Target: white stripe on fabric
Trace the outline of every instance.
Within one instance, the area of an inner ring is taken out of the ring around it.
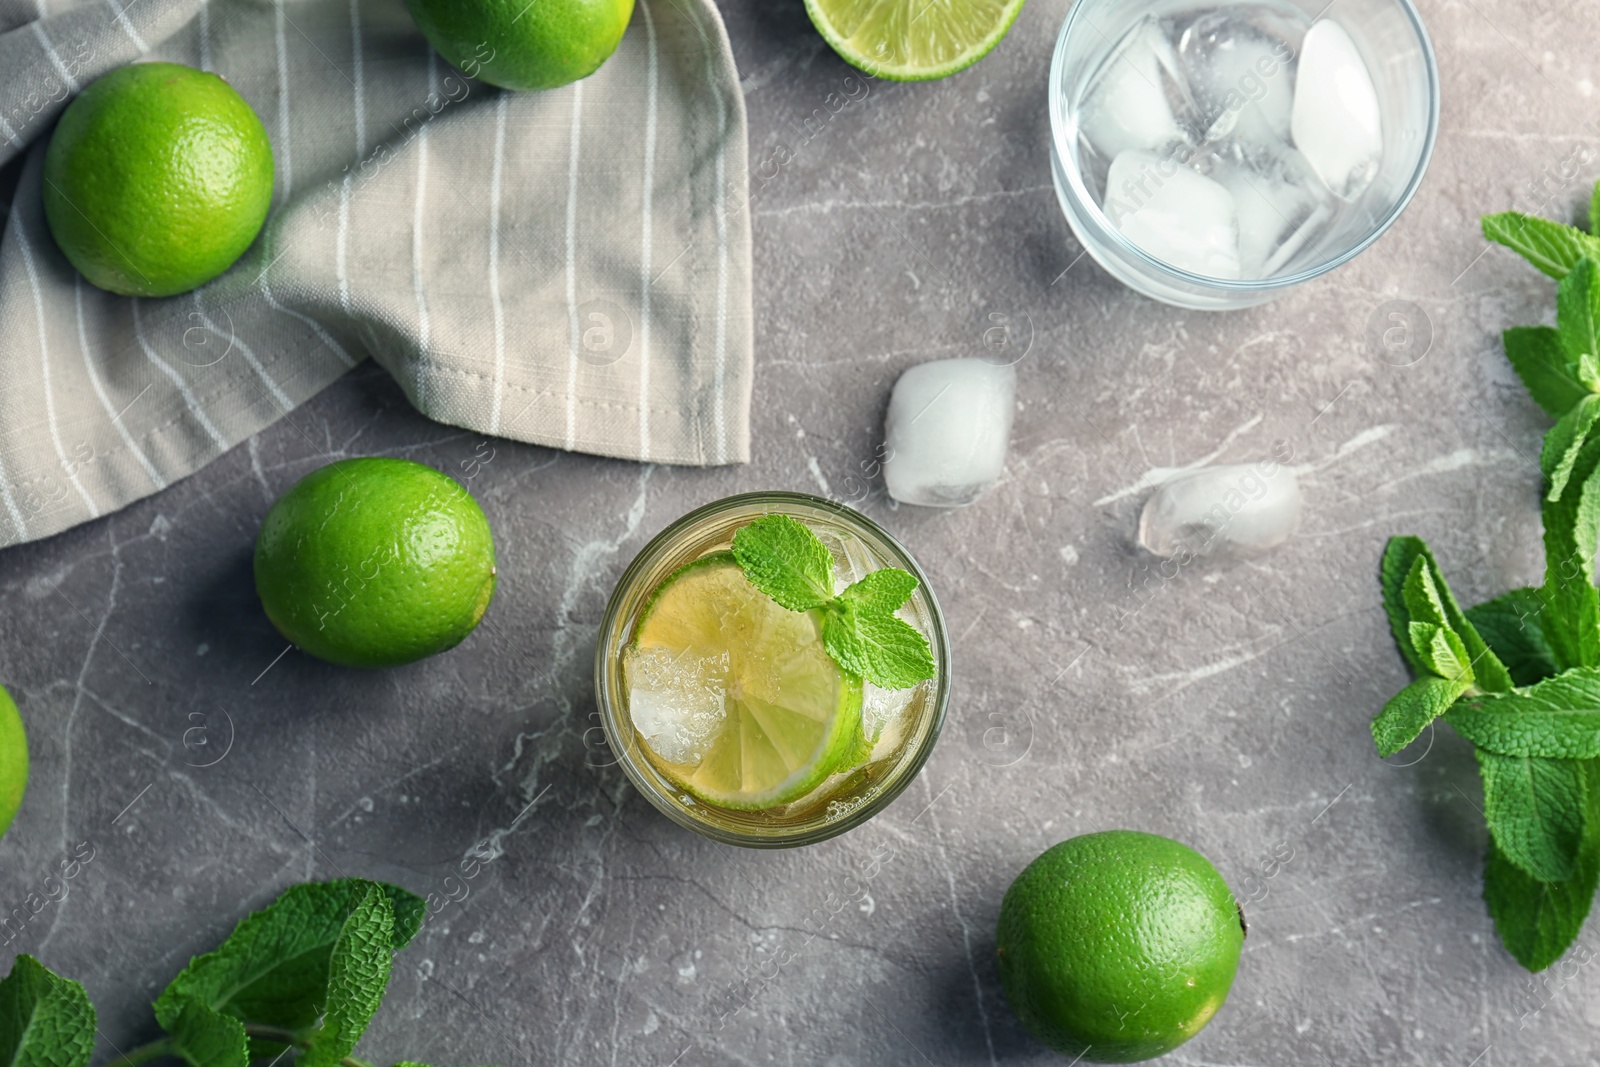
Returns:
[[[289,72],[287,52],[285,0],[275,0],[275,42],[277,62],[279,106],[279,142],[273,145],[274,155],[281,165],[281,179],[279,192],[279,204],[284,203],[290,198],[293,178],[290,113]]]
[[[728,110],[719,79],[719,68],[710,55],[712,47],[709,37],[699,25],[698,16],[694,16],[695,25],[707,50],[707,65],[708,79],[718,111],[718,147],[715,164],[715,214],[718,245],[716,305],[714,329],[713,413],[716,430],[716,459],[719,464],[727,461],[727,430],[725,405],[727,314],[729,286],[729,249],[728,234],[726,156],[728,145]]]
[[[130,300],[136,340],[149,361],[165,373],[178,389],[190,411],[220,450],[225,450],[229,444],[206,415],[188,382],[155,352],[145,336],[140,311],[140,298]]]
[[[639,375],[639,460],[648,461],[650,453],[649,428],[650,393],[649,388],[651,321],[651,300],[653,229],[653,189],[657,126],[658,90],[658,58],[655,26],[647,0],[638,0],[647,25],[647,99],[644,157],[642,211],[640,370]]]
[[[426,120],[421,124],[417,135],[418,153],[417,185],[414,208],[412,243],[413,286],[419,325],[419,357],[417,361],[414,389],[417,407],[427,414],[426,399],[428,362],[431,339],[431,325],[426,298],[423,274],[423,231],[428,155],[429,126]],[[431,47],[428,51],[428,101],[432,101],[437,91],[437,76],[436,53]]]
[[[229,348],[217,360],[224,359],[229,351],[236,347],[247,364],[262,381],[285,414],[294,405],[268,373],[248,345],[238,338],[237,333],[231,329],[231,321],[228,339]],[[214,335],[220,335],[215,323],[206,313],[201,296],[201,290],[194,290],[194,299],[196,313],[205,329]]]
[[[140,35],[127,16],[125,8],[120,6],[117,0],[106,0],[107,4],[114,13],[116,20],[141,54],[147,54],[150,50],[148,45]]]
[[[200,69],[208,72],[212,70],[210,39],[209,10],[209,0],[202,0],[199,16],[199,22],[198,29],[200,41]]]
[[[350,210],[352,175],[347,171],[341,185],[339,212],[336,240],[336,272],[341,308],[348,315],[351,311],[351,301],[349,279],[347,268],[347,250]]]
[[[576,303],[576,252],[577,204],[579,185],[583,81],[573,84],[573,109],[570,130],[568,198],[566,220],[566,295],[569,319],[569,371],[566,404],[566,427],[565,446],[569,451],[576,447],[576,394],[581,332]]]
[[[510,92],[502,92],[498,98],[496,108],[496,126],[491,181],[491,189],[488,278],[493,320],[494,342],[494,375],[489,426],[489,434],[499,434],[505,373],[505,336],[504,315],[500,291],[499,266],[500,238],[500,217],[507,116]]]
[[[94,501],[79,481],[74,468],[69,462],[60,434],[53,393],[44,300],[33,252],[19,216],[13,225],[32,293],[36,316],[42,376],[42,387],[47,428],[62,470],[88,509],[91,518],[98,517],[100,512]]]
[[[92,357],[86,329],[86,322],[83,308],[81,276],[74,274],[74,292],[77,329],[81,353],[89,380],[100,403],[127,448],[147,474],[157,490],[165,489],[167,483],[134,439],[121,418],[126,410],[119,412],[115,410],[100,378]]]
[[[80,87],[76,80],[61,59],[53,45],[42,29],[41,21],[34,21],[29,24],[31,30],[57,73],[62,79],[71,92],[76,93],[80,91]]]
[[[360,0],[350,0],[350,10],[352,41],[354,122],[358,158],[366,155],[363,46],[361,27]]]

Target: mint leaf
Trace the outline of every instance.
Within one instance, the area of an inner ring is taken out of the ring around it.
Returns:
[[[335,1067],[352,1052],[384,998],[392,967],[394,916],[389,900],[375,883],[370,885],[365,895],[346,920],[331,953],[325,1012],[321,1027],[310,1036],[306,1053],[298,1062],[298,1067]]]
[[[1541,622],[1556,663],[1562,669],[1600,664],[1600,597],[1595,590],[1593,565],[1600,529],[1600,440],[1592,436],[1580,449],[1572,465],[1569,482],[1579,488],[1565,490],[1559,500],[1545,499],[1542,503],[1546,565]]]
[[[935,665],[928,641],[920,632],[895,616],[861,613],[850,602],[841,601],[826,611],[823,628],[824,646],[831,657],[848,670],[883,688],[890,689],[908,688],[935,676]]]
[[[1591,194],[1590,217],[1590,233],[1600,237],[1600,183],[1598,181]]]
[[[1444,678],[1425,675],[1419,678],[1393,697],[1373,721],[1371,731],[1380,755],[1386,758],[1397,753],[1416,740],[1432,721],[1446,712],[1471,684],[1467,678]]]
[[[1600,267],[1592,256],[1600,252],[1591,252],[1578,262],[1559,283],[1557,297],[1557,330],[1569,364],[1579,367],[1579,380],[1593,389],[1595,358],[1600,352],[1600,279],[1596,276]]]
[[[1533,879],[1491,844],[1485,867],[1484,897],[1502,942],[1515,959],[1530,971],[1539,972],[1561,958],[1577,937],[1589,913],[1600,879],[1600,777],[1592,760],[1585,765],[1589,802],[1585,836],[1570,880],[1559,882],[1543,882]]]
[[[1573,227],[1514,211],[1484,216],[1481,221],[1483,236],[1520,254],[1542,272],[1555,279],[1562,279],[1586,255],[1600,254],[1600,241]]]
[[[1582,449],[1600,420],[1600,397],[1589,393],[1561,419],[1546,435],[1541,450],[1540,465],[1550,483],[1547,498],[1552,501],[1560,501],[1567,486]]]
[[[1538,881],[1557,882],[1572,878],[1577,855],[1584,836],[1589,797],[1585,764],[1572,760],[1503,756],[1480,748],[1475,750],[1483,778],[1485,815],[1496,846],[1505,857]]]
[[[1540,619],[1543,606],[1542,590],[1524,587],[1466,610],[1466,617],[1506,667],[1516,686],[1531,686],[1559,672],[1554,656],[1545,637]]]
[[[894,613],[908,600],[919,584],[918,579],[908,572],[897,568],[883,568],[866,575],[839,594],[839,599],[852,603],[862,613],[889,615]]]
[[[1426,545],[1417,537],[1393,537],[1387,543],[1380,567],[1380,579],[1386,612],[1396,644],[1415,674],[1424,675],[1431,673],[1431,668],[1418,654],[1409,629],[1412,617],[1404,598],[1405,583],[1415,561],[1427,552]]]
[[[0,1063],[10,1067],[86,1067],[92,1054],[96,1032],[96,1014],[81,984],[55,975],[30,955],[17,955],[7,978],[0,980]]]
[[[1419,554],[1413,561],[1405,582],[1403,593],[1406,607],[1413,622],[1421,622],[1442,627],[1448,625],[1444,605],[1427,556]]]
[[[1477,746],[1505,756],[1528,756],[1558,759],[1588,759],[1600,757],[1600,668],[1577,668],[1525,689],[1465,701],[1446,714],[1446,721]]]
[[[398,887],[356,879],[294,885],[269,906],[245,918],[217,950],[192,959],[155,1002],[157,1021],[171,1032],[186,1005],[194,1000],[222,1014],[299,1033],[311,1030],[321,1016],[329,985],[331,955],[352,912],[365,900],[369,887],[376,885],[389,899],[395,918],[390,948],[399,950],[416,934],[427,909],[424,900]],[[252,1038],[251,1056],[276,1056],[283,1046]]]
[[[1473,682],[1487,692],[1503,692],[1513,688],[1509,673],[1462,612],[1427,546],[1417,538],[1397,538],[1390,541],[1391,549],[1396,541],[1407,542],[1396,550],[1396,564],[1400,557],[1410,557],[1409,569],[1401,591],[1402,608],[1408,619],[1444,626],[1453,632],[1463,646]],[[1412,661],[1419,673],[1430,673],[1429,657],[1422,655],[1421,649],[1413,649]],[[1404,631],[1409,640],[1410,630],[1408,624]]]
[[[249,1042],[243,1025],[238,1019],[218,1013],[199,1001],[191,1000],[184,1004],[169,1031],[171,1053],[193,1067],[247,1067]]]
[[[805,611],[823,606],[834,599],[834,561],[830,551],[809,527],[787,515],[773,514],[758,518],[739,530],[733,538],[732,551],[746,577],[756,588],[790,611]]]
[[[1410,626],[1414,643],[1419,655],[1435,674],[1448,679],[1461,678],[1470,683],[1473,679],[1467,653],[1461,639],[1448,628],[1428,623],[1414,622]]]
[[[1552,417],[1560,418],[1592,392],[1578,377],[1576,363],[1568,360],[1556,328],[1545,326],[1513,327],[1503,332],[1502,337],[1507,357],[1533,399]]]

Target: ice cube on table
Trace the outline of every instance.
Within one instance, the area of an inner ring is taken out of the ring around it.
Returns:
[[[1242,278],[1267,278],[1277,273],[1326,229],[1333,216],[1332,198],[1306,160],[1295,149],[1247,148],[1235,145],[1234,151],[1217,154],[1209,176],[1229,191],[1235,202],[1239,234],[1239,259]]]
[[[1289,541],[1300,523],[1302,500],[1295,471],[1274,461],[1252,464],[1222,465],[1182,471],[1164,481],[1146,502],[1139,521],[1137,540],[1141,547],[1161,558],[1180,556],[1236,560],[1261,555]]]
[[[1156,258],[1175,267],[1212,278],[1236,279],[1241,277],[1237,212],[1232,195],[1222,185],[1171,159],[1166,159],[1147,152],[1127,151],[1114,158],[1108,173],[1104,211],[1127,238]]]
[[[707,657],[661,648],[630,648],[624,655],[624,673],[628,689],[628,713],[634,727],[653,752],[671,764],[693,767],[704,757],[706,746],[726,718],[725,685],[730,660],[726,652]]]
[[[895,383],[886,416],[884,478],[891,497],[903,503],[939,507],[956,507],[971,504],[1000,477],[1005,465],[1015,402],[1016,372],[1012,365],[997,365],[973,357],[926,362],[907,369]]]
[[[1381,113],[1372,77],[1353,40],[1339,24],[1328,18],[1314,23],[1305,36],[1298,65],[1291,127],[1294,144],[1335,194],[1349,201],[1359,195],[1376,175],[1383,150]]]
[[[1104,62],[1079,113],[1080,131],[1097,153],[1108,159],[1130,149],[1156,150],[1190,140],[1191,134],[1180,121],[1180,116],[1193,121],[1194,107],[1181,78],[1177,56],[1155,16],[1146,16],[1125,35]]]
[[[1232,7],[1206,13],[1182,29],[1176,48],[1208,141],[1230,135],[1257,143],[1289,142],[1293,95],[1295,50],[1287,39],[1295,35],[1291,27],[1267,13]]]

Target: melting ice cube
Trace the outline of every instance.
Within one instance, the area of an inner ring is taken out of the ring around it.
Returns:
[[[1324,18],[1309,28],[1301,48],[1291,124],[1294,143],[1334,193],[1348,200],[1357,196],[1376,176],[1383,147],[1381,118],[1376,91],[1369,71],[1349,34],[1336,22]]]
[[[706,745],[718,729],[726,715],[724,683],[730,663],[726,651],[710,657],[699,657],[688,651],[678,653],[662,648],[635,648],[625,653],[624,668],[628,689],[628,712],[634,727],[658,756],[670,763],[693,767],[704,757]]]
[[[1325,231],[1333,215],[1333,199],[1307,161],[1295,149],[1245,148],[1234,143],[1215,157],[1209,176],[1225,187],[1234,198],[1239,232],[1239,258],[1243,278],[1262,278],[1274,275]]]
[[[1184,28],[1176,48],[1206,131],[1206,141],[1231,135],[1261,143],[1289,142],[1292,105],[1295,51],[1289,40],[1298,35],[1283,19],[1259,9],[1230,7],[1204,14]]]
[[[1146,503],[1139,521],[1137,543],[1153,554],[1167,559],[1181,554],[1222,559],[1244,559],[1263,554],[1287,542],[1299,525],[1302,500],[1294,470],[1271,461],[1250,465],[1223,465],[1183,471],[1164,481]]]
[[[1000,477],[1005,464],[1015,401],[1016,374],[1013,366],[992,364],[980,359],[964,358],[926,362],[909,368],[894,385],[886,419],[886,457],[882,467],[889,494],[900,502],[925,506],[954,507],[970,504]]]
[[[1233,197],[1225,187],[1172,159],[1159,157],[1147,152],[1127,151],[1113,159],[1107,178],[1105,212],[1129,239],[1155,257],[1175,267],[1212,278],[1233,279],[1241,278],[1238,219]]]
[[[1154,150],[1188,139],[1188,133],[1179,122],[1179,115],[1193,119],[1193,106],[1181,77],[1177,56],[1155,17],[1149,15],[1126,34],[1109,56],[1079,116],[1080,130],[1097,152],[1109,159],[1129,149]]]

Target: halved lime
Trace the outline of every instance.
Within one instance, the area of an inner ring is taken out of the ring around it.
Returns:
[[[839,667],[823,649],[820,612],[791,612],[750,585],[731,552],[717,552],[690,563],[668,577],[645,608],[622,663],[630,720],[659,768],[672,781],[707,804],[734,810],[758,810],[794,802],[816,789],[853,754],[860,733],[862,680]]]
[[[969,67],[991,51],[1005,37],[1025,0],[806,0],[806,7],[815,26],[836,52],[850,64],[876,77],[898,81],[918,81],[942,78]]]

